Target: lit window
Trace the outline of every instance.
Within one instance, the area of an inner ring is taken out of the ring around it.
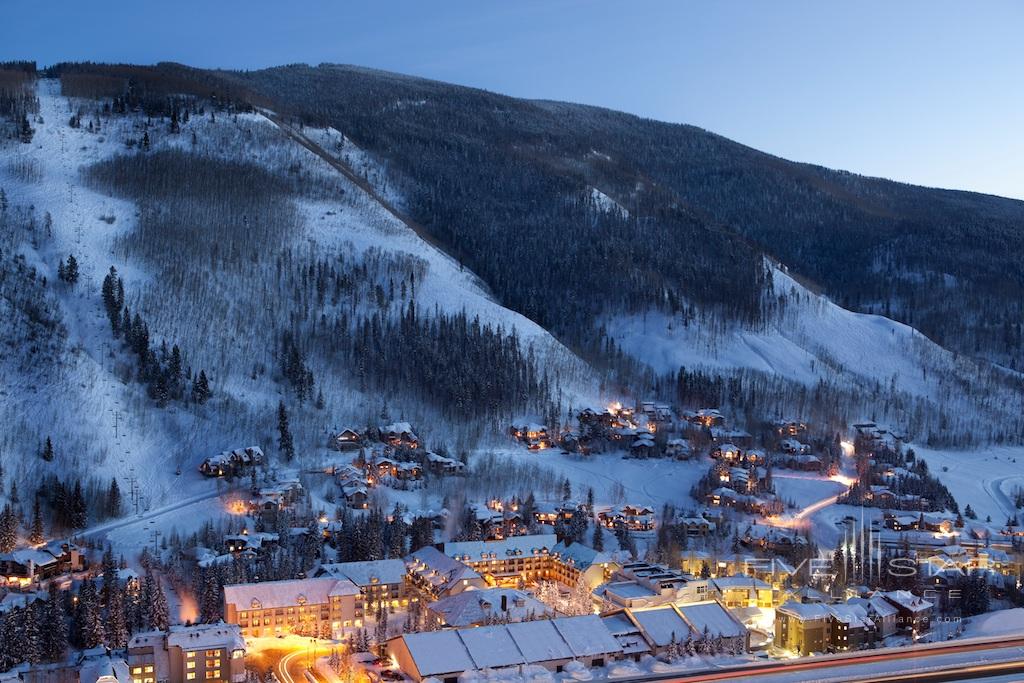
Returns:
[[[185,664],[187,669],[192,669],[196,668],[196,662],[194,661],[189,661]]]
[[[188,672],[186,676],[186,680],[193,680],[197,677],[196,676],[195,672]]]

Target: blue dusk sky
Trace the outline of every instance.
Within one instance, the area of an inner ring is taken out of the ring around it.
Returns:
[[[295,62],[356,64],[469,85],[521,97],[565,100],[609,107],[667,121],[694,124],[762,150],[791,159],[932,186],[966,189],[1024,199],[1024,2],[862,1],[854,2],[585,2],[574,0],[475,2],[265,2],[261,0],[34,2],[22,1],[0,3],[0,59],[34,59],[42,65],[69,60],[151,63],[167,59],[196,66],[250,69]]]

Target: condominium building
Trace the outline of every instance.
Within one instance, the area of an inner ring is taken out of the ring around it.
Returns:
[[[239,683],[245,680],[244,658],[246,649],[239,626],[232,624],[219,623],[188,626],[173,626],[167,631],[153,631],[137,634],[129,641],[126,653],[126,660],[132,683],[187,683],[192,681],[208,683]]]
[[[348,629],[362,626],[362,616],[357,614],[357,601],[360,597],[360,589],[348,579],[315,578],[229,585],[224,587],[224,612],[226,621],[239,626],[244,637],[266,637],[293,633],[323,637],[340,637]]]

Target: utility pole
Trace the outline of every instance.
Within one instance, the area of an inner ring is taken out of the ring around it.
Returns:
[[[159,552],[158,539],[162,535],[160,531],[154,528],[153,534],[153,538],[154,554],[159,556]]]
[[[137,492],[137,479],[134,474],[134,467],[133,467],[128,478],[131,501],[133,505],[135,514],[138,515],[139,507],[139,502]]]

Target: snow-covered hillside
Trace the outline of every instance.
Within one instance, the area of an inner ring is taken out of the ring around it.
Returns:
[[[944,430],[976,430],[978,439],[1005,438],[1021,433],[1021,408],[1020,375],[945,350],[911,327],[881,316],[852,312],[811,291],[787,274],[784,267],[772,266],[772,293],[765,298],[769,313],[764,324],[755,328],[704,317],[692,320],[657,312],[608,319],[608,332],[626,352],[662,373],[674,373],[680,368],[729,372],[741,370],[810,387],[824,383],[863,395],[860,406],[853,406],[849,418],[889,419],[901,429],[935,430],[940,426],[914,414],[914,399],[938,412],[946,411]]]
[[[273,331],[295,314],[289,279],[280,275],[282,263],[271,251],[237,271],[218,266],[205,252],[219,245],[216,233],[179,246],[184,253],[149,254],[130,238],[140,219],[140,206],[87,180],[88,167],[127,152],[126,140],[145,141],[152,156],[171,149],[227,161],[253,162],[299,187],[287,200],[296,222],[279,228],[281,245],[291,257],[379,264],[378,269],[413,268],[418,275],[414,300],[423,315],[461,313],[518,336],[523,349],[531,349],[540,367],[558,378],[563,397],[578,403],[596,398],[597,384],[589,368],[541,327],[493,301],[474,275],[418,236],[316,155],[301,147],[260,114],[195,114],[175,135],[140,113],[114,116],[84,116],[80,128],[68,124],[78,107],[95,108],[93,102],[72,102],[61,95],[59,82],[44,80],[38,84],[40,110],[31,144],[5,142],[0,180],[12,209],[39,225],[40,239],[24,239],[17,250],[52,286],[67,334],[60,357],[39,360],[60,367],[53,376],[2,362],[5,396],[0,409],[3,451],[20,457],[5,459],[4,468],[14,479],[34,485],[45,471],[138,482],[145,506],[161,506],[183,495],[215,490],[213,483],[199,480],[195,466],[207,455],[251,442],[271,446],[274,433],[274,412],[283,389],[270,376],[276,363]],[[180,344],[191,366],[211,372],[215,397],[208,406],[156,408],[133,376],[130,358],[113,337],[99,297],[101,280],[112,265],[124,279],[129,308],[144,315],[154,340]],[[359,391],[352,372],[313,350],[307,359],[325,399],[325,408],[297,407],[293,417],[300,453],[321,445],[325,429],[349,422],[361,424],[380,415],[382,405],[417,424],[421,433],[438,441],[459,438],[458,426],[444,423],[434,406],[413,404],[399,396],[376,396]],[[73,288],[57,282],[57,263],[71,253],[80,264],[80,280]],[[49,435],[59,456],[52,464],[35,457],[36,446]],[[328,142],[337,131],[312,131],[320,139]],[[370,304],[353,302],[353,311]]]

